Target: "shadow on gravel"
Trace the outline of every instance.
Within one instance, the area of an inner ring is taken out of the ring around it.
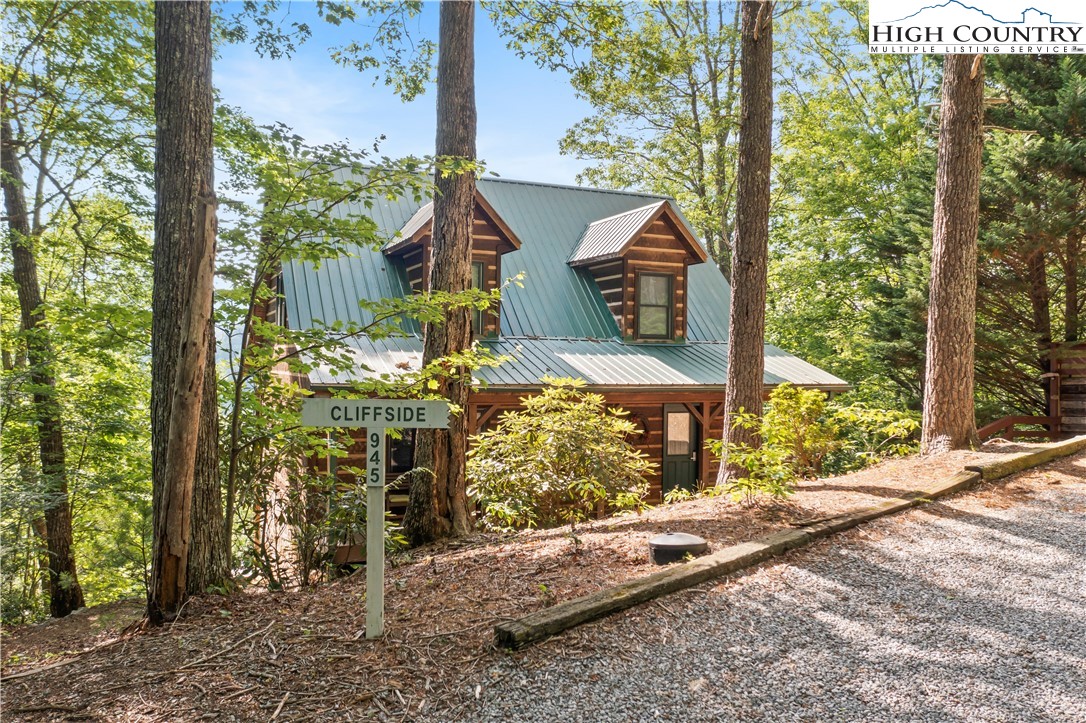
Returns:
[[[552,720],[807,721],[1081,721],[1086,708],[1082,671],[1086,668],[1086,593],[1081,590],[1086,553],[1081,514],[1062,511],[1058,501],[1030,498],[1022,513],[1002,519],[931,504],[909,517],[881,523],[879,528],[789,554],[782,562],[737,580],[694,589],[585,629],[580,638],[559,637],[544,655],[518,654],[504,664],[505,680],[482,693],[481,707],[464,720],[508,721],[529,710],[546,712]]]
[[[1026,547],[1037,544],[1074,554],[1082,555],[1086,549],[1085,539],[1053,541],[1050,530],[1044,522],[1033,524],[1023,519],[1008,520],[994,513],[1011,508],[1010,504],[995,506],[993,515],[984,515],[965,511],[942,503],[936,502],[923,505],[921,511],[941,519],[969,524],[979,528],[999,532],[1005,534],[1004,543]],[[1017,493],[1016,499],[1021,503],[1025,502],[1034,494],[1031,490]],[[1016,537],[1021,542],[1014,542]],[[962,554],[970,554],[967,550]]]
[[[837,641],[818,655],[856,656],[881,667],[890,662],[915,668],[919,695],[928,682],[938,682],[943,691],[915,698],[902,708],[892,709],[890,717],[936,714],[937,719],[958,718],[962,696],[974,710],[988,710],[973,720],[1075,720],[1058,714],[1050,707],[1053,692],[1077,699],[1080,711],[1086,707],[1081,684],[1086,651],[1081,632],[1086,624],[1086,596],[1064,594],[1070,581],[1085,574],[1086,544],[1079,534],[1053,534],[1053,529],[1075,530],[1082,521],[1059,512],[1012,520],[1000,520],[931,504],[922,511],[981,529],[971,534],[942,533],[960,538],[952,558],[943,556],[937,566],[903,571],[911,553],[885,554],[882,545],[851,544],[826,551],[832,563],[823,558],[808,564],[793,562],[793,567],[816,582],[802,592],[818,604],[792,613],[804,615],[811,626],[816,619],[823,623],[811,639]],[[772,625],[771,616],[783,613],[777,604],[753,626]],[[866,688],[861,681],[846,684],[846,689]],[[865,712],[879,719],[867,699]],[[888,689],[901,681],[884,679]],[[958,694],[946,688],[965,686]],[[1066,517],[1058,525],[1053,514]]]

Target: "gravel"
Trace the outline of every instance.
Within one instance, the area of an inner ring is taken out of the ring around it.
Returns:
[[[479,721],[1086,721],[1086,486],[1044,487],[1002,509],[971,496],[929,505],[791,554],[785,561],[733,581],[702,586],[555,639],[534,650],[512,655],[473,682],[474,708],[461,711],[462,720]]]

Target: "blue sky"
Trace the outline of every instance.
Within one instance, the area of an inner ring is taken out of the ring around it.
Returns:
[[[338,66],[330,59],[329,48],[369,39],[369,29],[357,25],[331,26],[317,18],[315,4],[297,1],[283,4],[282,12],[310,24],[314,36],[289,59],[274,60],[259,57],[250,45],[223,46],[214,68],[215,83],[224,103],[240,107],[260,123],[284,122],[312,143],[348,139],[355,147],[366,148],[381,135],[387,136],[380,149],[383,156],[433,153],[436,97],[432,86],[414,102],[404,103],[383,85],[373,86],[373,75]],[[476,96],[478,111],[478,150],[489,171],[504,177],[570,184],[586,163],[558,153],[558,141],[569,127],[590,113],[591,106],[575,97],[566,75],[542,70],[508,50],[484,11],[476,10]],[[425,37],[437,38],[438,3],[427,2],[416,29]]]

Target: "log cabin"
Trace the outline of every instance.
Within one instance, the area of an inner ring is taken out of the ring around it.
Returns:
[[[674,488],[694,490],[715,480],[717,463],[704,448],[705,441],[722,435],[730,287],[673,199],[660,195],[490,178],[478,180],[473,227],[472,282],[478,288],[496,289],[508,278],[523,274],[522,285],[504,289],[499,307],[474,315],[476,341],[511,360],[476,373],[480,385],[471,393],[467,409],[469,429],[476,432],[492,428],[504,410],[518,408],[521,399],[539,391],[544,376],[580,378],[611,405],[625,408],[643,431],[633,442],[659,466],[651,482],[650,502]],[[371,216],[387,243],[376,249],[355,247],[350,255],[315,264],[299,262],[284,263],[276,283],[281,297],[267,311],[270,320],[293,327],[338,321],[367,324],[371,319],[357,301],[403,296],[423,290],[428,282],[433,205],[408,198],[376,198],[369,209],[352,203],[340,212]],[[357,376],[390,374],[421,365],[422,339],[418,325],[406,321],[402,338],[352,339]],[[776,347],[765,345],[766,392],[782,382],[833,392],[846,391],[848,383]],[[389,480],[411,467],[413,438],[391,441],[387,456]],[[301,382],[316,394],[324,394],[352,380],[318,367]],[[363,467],[364,430],[359,430],[345,463]],[[392,489],[388,498],[391,512],[400,513],[406,501],[405,491]]]

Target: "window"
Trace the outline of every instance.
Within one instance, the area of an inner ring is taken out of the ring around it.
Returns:
[[[637,299],[636,338],[641,339],[670,339],[672,335],[672,301],[673,279],[672,275],[643,273],[637,276]]]
[[[388,471],[395,474],[403,473],[412,469],[415,447],[415,429],[407,428],[401,430],[401,437],[398,439],[388,436]]]
[[[666,422],[666,456],[689,456],[693,450],[691,415],[687,412],[674,412],[668,411]]]
[[[281,272],[275,276],[273,283],[273,288],[274,294],[269,300],[267,306],[267,315],[266,320],[270,323],[286,327],[285,300],[285,295],[283,275]]]
[[[472,288],[477,289],[484,289],[484,272],[485,266],[484,262],[476,261],[472,263]],[[473,334],[478,335],[482,333],[484,326],[484,316],[485,312],[483,309],[473,308],[472,325]]]

